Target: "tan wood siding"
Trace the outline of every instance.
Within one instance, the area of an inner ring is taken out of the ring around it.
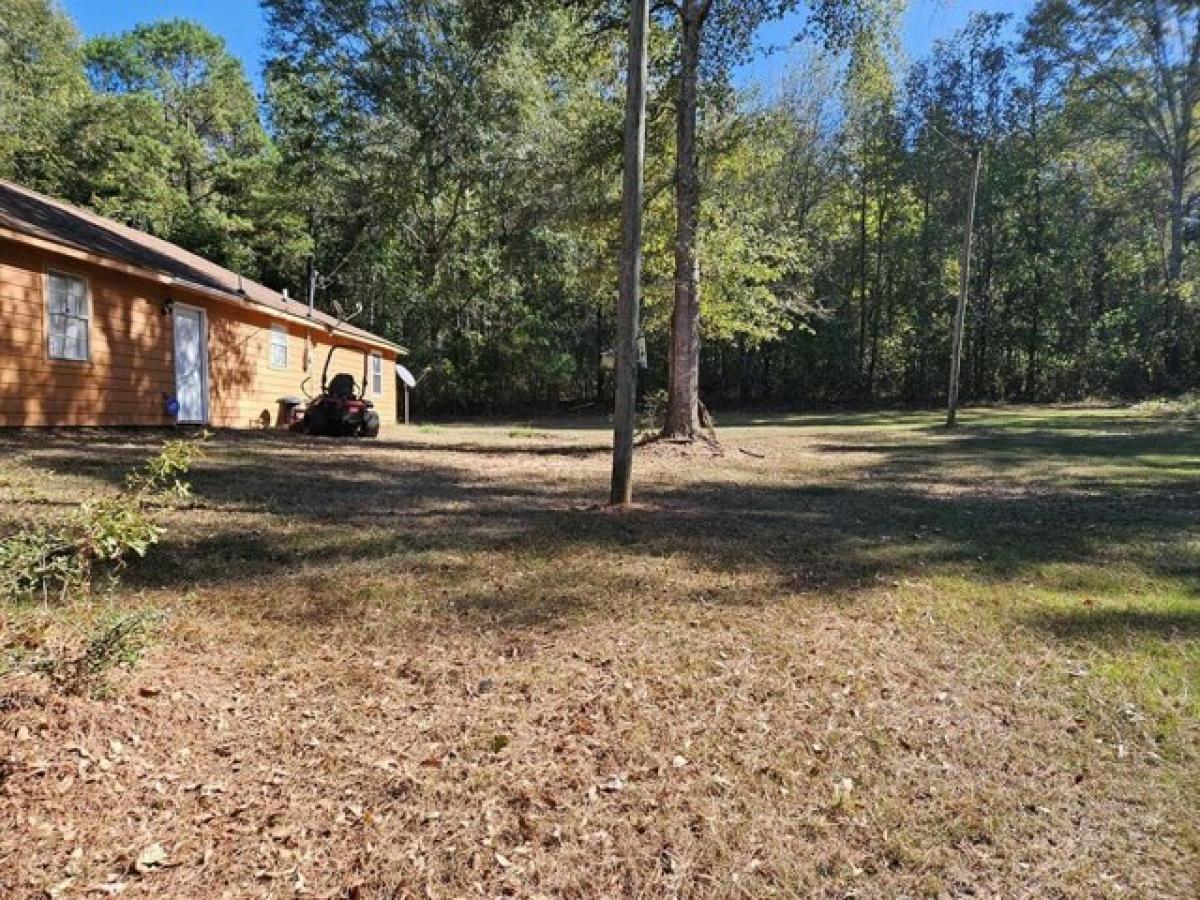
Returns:
[[[301,396],[305,359],[311,359],[311,391],[316,391],[330,342],[350,344],[381,355],[384,361],[383,392],[377,397],[367,390],[385,425],[396,421],[395,352],[375,349],[353,339],[330,335],[324,328],[279,319],[259,311],[57,255],[0,238],[0,426],[168,425],[173,421],[165,412],[165,400],[175,393],[173,318],[162,309],[168,297],[206,311],[209,353],[210,423],[222,427],[259,427],[276,422],[280,396]],[[50,359],[48,349],[45,273],[49,269],[86,277],[90,294],[90,359],[83,361]],[[271,368],[269,357],[272,324],[287,328],[288,356],[286,368]],[[350,371],[358,381],[364,376],[360,354],[339,351],[329,372]],[[312,340],[313,350],[306,358],[307,340]]]

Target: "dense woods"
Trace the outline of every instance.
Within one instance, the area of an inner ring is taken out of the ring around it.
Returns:
[[[1195,283],[1197,103],[1200,98],[1200,11],[1184,0],[1042,0],[1027,21],[981,15],[922,59],[906,62],[897,48],[897,3],[813,4],[784,84],[754,87],[736,76],[757,26],[793,4],[714,2],[659,9],[651,26],[646,185],[645,328],[649,391],[667,387],[672,315],[699,299],[699,392],[707,404],[936,403],[945,397],[971,156],[983,153],[961,380],[964,400],[1045,400],[1183,392],[1195,388],[1200,371]],[[410,347],[425,409],[472,410],[607,404],[612,389],[600,360],[614,342],[625,42],[621,3],[499,4],[453,0],[264,0],[270,36],[262,97],[219,38],[193,23],[170,20],[87,41],[49,0],[0,0],[0,175],[131,223],[301,297],[314,271],[317,302]],[[693,137],[681,124],[687,74],[695,75],[695,183],[681,178],[676,151]],[[695,210],[692,249],[677,240],[677,211]],[[714,17],[702,30],[687,18],[693,6]]]

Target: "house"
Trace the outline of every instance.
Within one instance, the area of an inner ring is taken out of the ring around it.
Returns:
[[[384,423],[397,421],[395,362],[404,350],[392,342],[320,312],[158,238],[7,182],[0,181],[0,426],[88,426],[202,424],[224,427],[261,427],[280,424],[280,398],[317,392],[330,347],[346,345],[335,352],[329,373],[348,372],[366,385],[365,397],[374,402]]]

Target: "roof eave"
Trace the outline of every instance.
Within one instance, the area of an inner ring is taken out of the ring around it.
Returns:
[[[53,239],[0,224],[0,237],[61,254],[111,270],[150,280],[166,286],[193,292],[219,300],[252,308],[274,318],[292,322],[343,336],[347,339],[390,350],[400,355],[407,355],[408,349],[383,338],[358,330],[350,331],[340,322],[332,325],[317,321],[307,315],[280,310],[244,294],[199,284],[153,269],[128,263],[85,250],[68,241]]]

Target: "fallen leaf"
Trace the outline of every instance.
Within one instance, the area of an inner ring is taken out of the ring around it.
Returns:
[[[156,842],[144,848],[139,854],[133,868],[140,874],[146,874],[164,865],[167,860],[167,854],[161,844]]]
[[[75,881],[74,877],[69,877],[46,889],[46,894],[48,900],[56,900],[66,892]]]

